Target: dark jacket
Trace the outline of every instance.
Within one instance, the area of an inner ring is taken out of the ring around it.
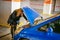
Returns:
[[[21,16],[21,15],[17,17],[16,18],[17,12],[15,10],[9,17],[7,23],[11,25],[12,24],[13,25],[17,25],[19,20]],[[27,20],[27,19],[23,13],[23,17]]]

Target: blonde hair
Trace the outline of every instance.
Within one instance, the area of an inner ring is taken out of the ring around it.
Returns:
[[[22,8],[17,9],[15,10],[16,12],[20,11],[23,12]]]

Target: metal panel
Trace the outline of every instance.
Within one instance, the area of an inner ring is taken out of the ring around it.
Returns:
[[[22,37],[24,38],[28,38],[29,40],[60,40],[60,34],[57,33],[54,33],[54,32],[49,32],[48,30],[47,32],[42,32],[42,31],[39,31],[37,30],[39,27],[42,27],[43,25],[49,24],[49,23],[54,21],[60,19],[60,15],[59,16],[56,16],[53,18],[44,21],[39,24],[34,26],[30,26],[29,28],[25,28],[23,30],[14,36],[14,40],[16,40]],[[24,11],[28,19],[32,25],[33,24],[35,18],[39,16],[38,13],[36,13],[37,15],[35,15],[35,12],[29,8],[27,8],[27,7],[23,8],[24,9]],[[49,29],[50,31],[52,31]],[[29,16],[28,15],[29,15]],[[30,15],[31,15],[31,16]],[[37,15],[38,15],[38,16]]]
[[[40,17],[39,13],[38,13],[34,10],[30,8],[26,7],[23,7],[24,14],[25,14],[27,18],[31,25],[35,24],[34,23],[35,17],[36,19],[39,15]]]

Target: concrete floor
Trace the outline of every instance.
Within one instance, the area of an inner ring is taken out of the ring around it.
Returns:
[[[10,28],[4,27],[5,26],[0,26],[0,40],[12,40],[11,33],[10,32]],[[18,28],[15,33],[16,34],[20,32],[23,28]]]
[[[12,40],[11,35],[12,34],[10,34],[5,36],[1,38],[0,39],[1,40]]]
[[[1,26],[0,27],[0,37],[3,35],[10,33],[10,28],[5,27]]]
[[[11,40],[12,39],[11,36],[10,32],[10,28],[5,27],[1,26],[0,27],[0,40]]]

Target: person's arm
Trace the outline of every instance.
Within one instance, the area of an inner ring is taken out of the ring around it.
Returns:
[[[26,16],[23,14],[23,17],[27,20]]]
[[[11,24],[15,18],[16,11],[13,11],[13,13],[11,13],[7,21],[8,24]]]
[[[24,24],[23,28],[27,28],[30,27],[30,23],[29,23],[25,25]],[[29,22],[24,14],[23,15],[23,17],[27,20],[25,21]]]
[[[10,24],[11,15],[10,15],[7,21],[8,24]]]
[[[11,18],[14,19],[16,18],[16,15],[17,13],[15,9],[12,14]]]

